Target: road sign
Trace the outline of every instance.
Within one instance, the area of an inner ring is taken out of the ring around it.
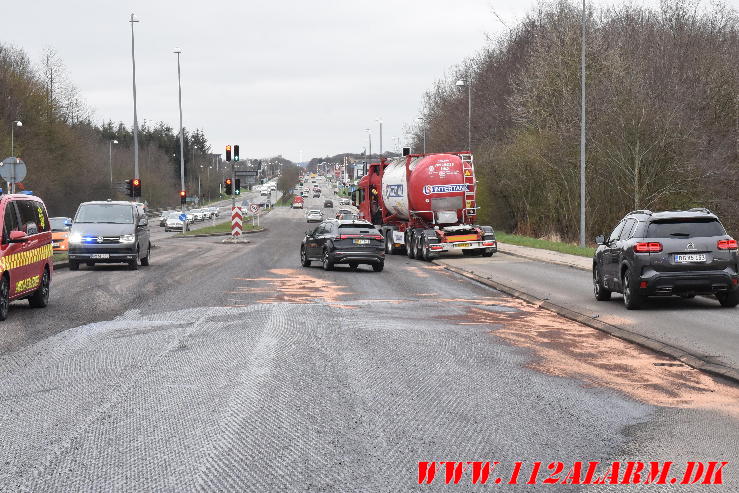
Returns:
[[[232,232],[232,237],[237,237],[241,236],[242,232],[242,212],[240,206],[232,206],[232,222],[231,226]]]
[[[9,183],[18,183],[23,181],[27,173],[27,169],[24,161],[16,157],[7,157],[0,164],[0,176]]]
[[[253,203],[249,205],[249,212],[253,214],[257,214],[258,213],[260,208],[259,204]]]
[[[187,215],[184,213],[183,213],[178,216],[180,221],[185,222],[187,219]]]

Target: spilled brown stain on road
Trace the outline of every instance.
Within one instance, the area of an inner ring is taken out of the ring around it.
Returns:
[[[343,290],[347,286],[341,286],[329,281],[308,275],[303,271],[292,269],[273,269],[269,271],[279,277],[241,278],[234,278],[238,281],[245,281],[249,283],[265,283],[269,286],[237,286],[231,294],[266,293],[271,295],[257,301],[259,303],[297,303],[304,304],[320,302],[332,304],[338,307],[349,308],[351,307],[338,303],[341,297],[353,293]]]
[[[476,324],[496,327],[492,333],[514,345],[532,350],[539,358],[527,364],[530,368],[552,375],[579,379],[589,385],[614,389],[642,402],[666,407],[708,409],[739,417],[739,387],[724,383],[708,374],[687,366],[672,358],[660,355],[597,330],[563,318],[553,313],[515,299],[509,299],[502,303],[497,300],[493,304],[517,308],[510,311],[491,311],[477,307],[470,307],[466,315],[453,318],[461,325]],[[477,306],[492,304],[477,299]]]

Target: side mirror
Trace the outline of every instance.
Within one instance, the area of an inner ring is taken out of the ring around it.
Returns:
[[[148,221],[146,217],[142,217],[139,221],[139,224],[140,226],[144,226],[148,225]]]
[[[600,235],[595,238],[596,245],[604,245],[605,243],[605,239],[604,235]]]
[[[26,241],[27,237],[27,235],[25,232],[17,230],[13,230],[15,231],[11,231],[9,237],[9,241],[14,243],[17,242],[22,242]]]
[[[65,220],[64,224],[66,227],[71,228],[73,224],[71,220],[67,219],[68,220]]]

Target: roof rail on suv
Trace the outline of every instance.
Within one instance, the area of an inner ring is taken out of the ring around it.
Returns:
[[[628,213],[628,215],[633,214],[641,214],[652,215],[652,211],[648,210],[636,210]]]
[[[692,208],[688,210],[691,212],[702,212],[708,214],[712,214],[710,210],[706,208],[702,207],[695,207],[697,208]]]

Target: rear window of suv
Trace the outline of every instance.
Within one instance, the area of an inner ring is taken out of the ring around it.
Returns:
[[[365,226],[359,225],[343,224],[339,226],[339,230],[340,234],[373,234],[380,235],[379,231],[373,227],[369,225]]]
[[[726,234],[722,225],[715,219],[683,219],[679,220],[654,221],[650,223],[647,230],[647,238],[668,238],[672,237],[681,238],[722,236]]]

